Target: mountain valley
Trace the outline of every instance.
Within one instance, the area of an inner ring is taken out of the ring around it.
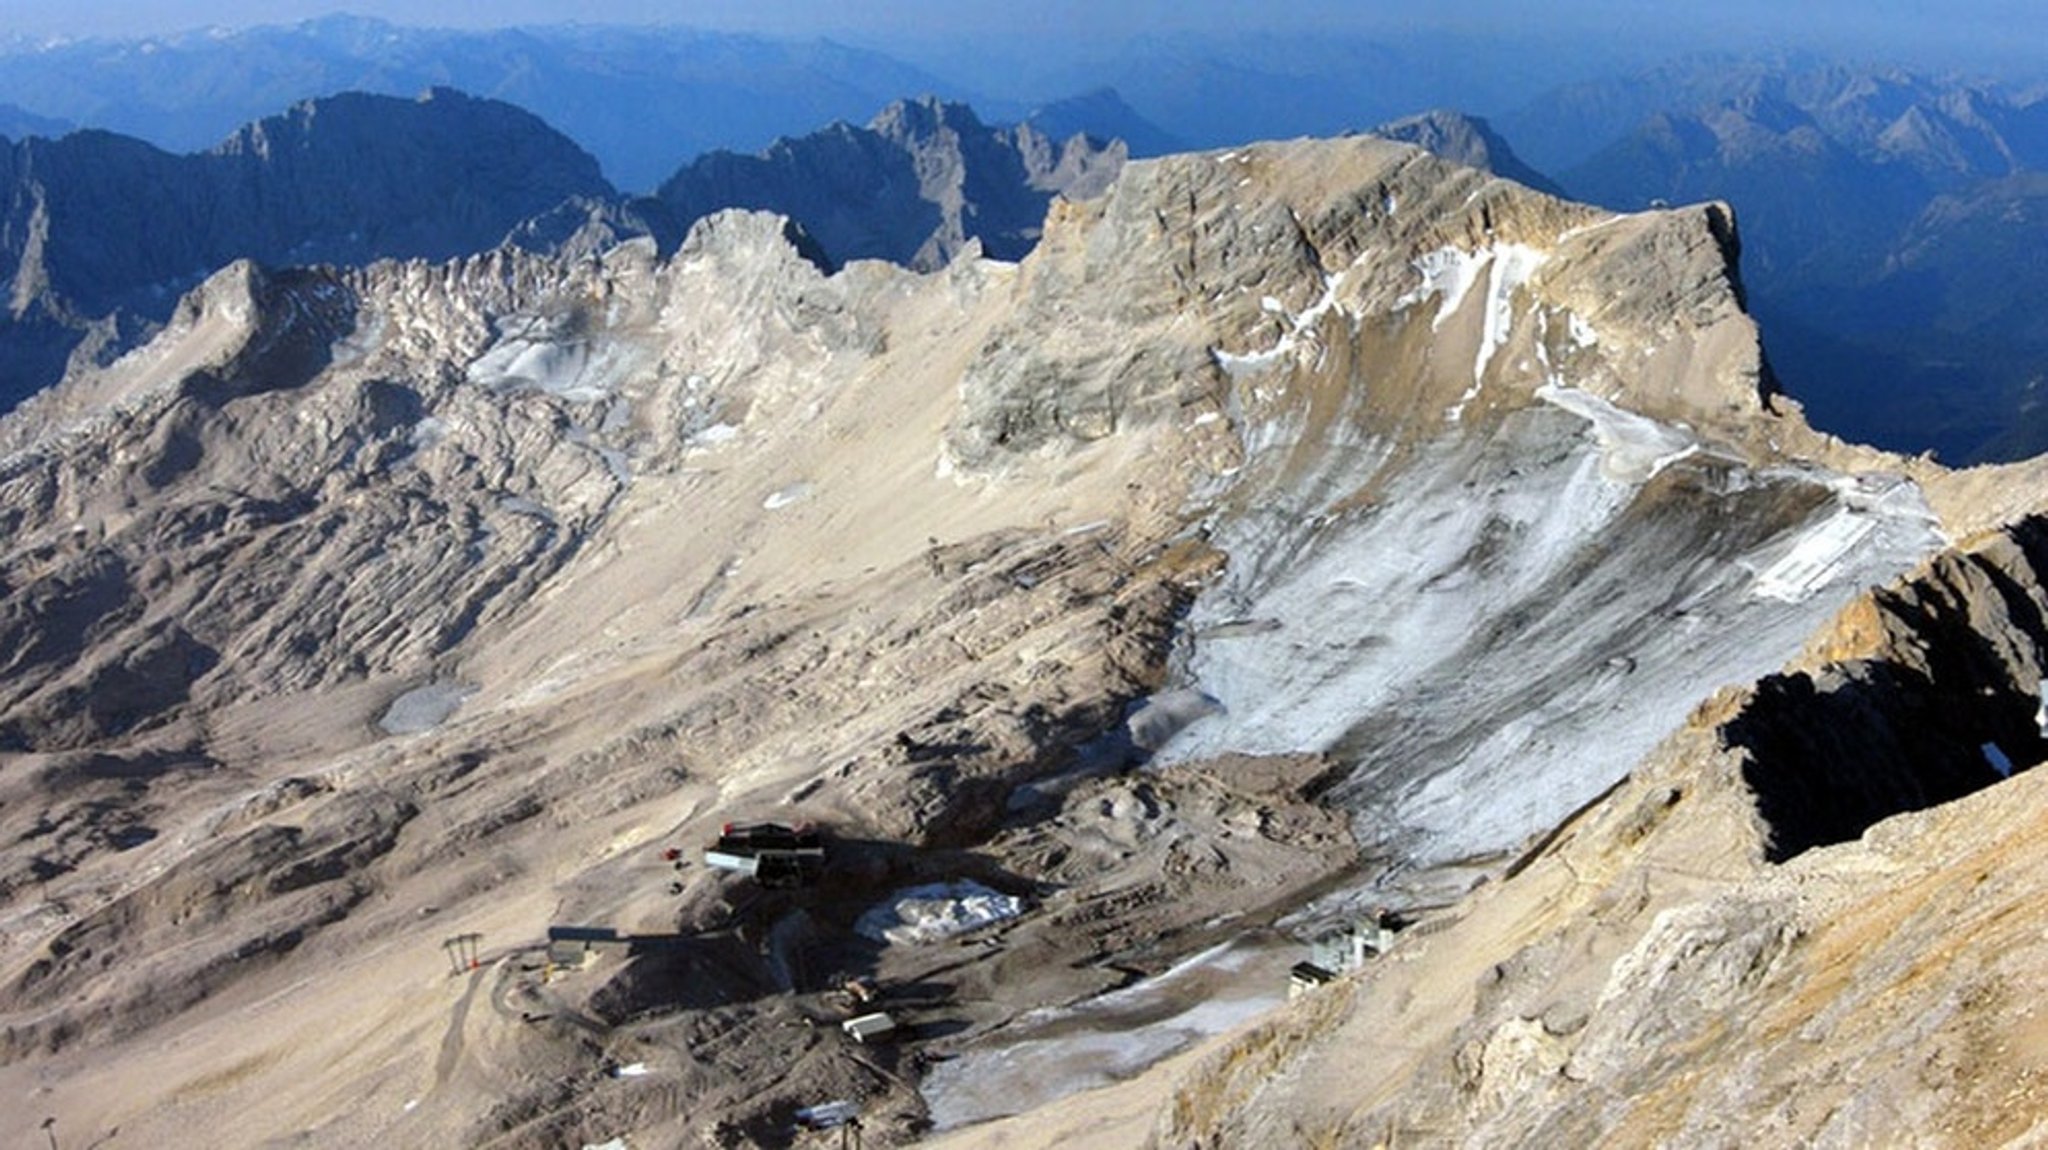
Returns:
[[[1225,1020],[1275,1000],[1291,938],[1381,899],[1422,915],[1512,871],[1503,893],[1560,863],[1510,863],[1532,840],[1638,800],[1643,756],[1684,780],[1701,697],[1749,689],[1754,770],[1811,770],[1795,701],[1768,684],[1864,592],[1946,556],[1947,540],[1997,523],[1974,478],[1816,436],[1774,387],[1735,287],[1733,219],[1717,205],[1621,217],[1552,199],[1397,143],[1360,136],[1134,162],[1095,200],[1053,202],[1040,244],[1018,263],[965,256],[924,275],[866,260],[827,273],[804,235],[778,216],[725,211],[698,222],[673,254],[644,237],[578,256],[522,252],[296,271],[234,264],[188,296],[153,339],[29,402],[5,421],[7,668],[5,1082],[64,1128],[175,1145],[222,1122],[336,1146],[402,1141],[783,1143],[800,1106],[859,1097],[877,1142],[1005,1110],[917,1086],[947,1060],[992,1058],[1102,991],[1218,979]],[[1971,662],[2001,693],[1909,746],[1890,786],[1841,826],[1730,785],[1700,799],[1747,827],[1749,867],[1995,780],[1977,742],[2029,764],[2038,582],[2018,559],[2003,582],[1945,590],[1966,647],[1985,603],[2015,613],[2006,664]],[[694,849],[720,821],[811,818],[830,829],[835,870],[815,894],[759,890],[702,865]],[[1023,900],[1024,916],[954,943],[874,945],[853,925],[892,890],[969,879]],[[877,976],[917,1041],[871,1052],[835,1033],[832,975]],[[541,962],[549,926],[587,923],[660,942],[555,972]],[[1879,711],[1975,697],[1935,660]],[[473,935],[484,961],[450,970],[446,942]],[[1201,1122],[1258,1126],[1263,1111],[1225,1107]],[[1930,782],[1941,755],[1978,767]]]
[[[1378,58],[1390,93],[1420,45],[1252,36],[1234,61],[1185,36],[1128,48],[1127,84],[988,120],[948,97],[867,98],[925,75],[862,48],[590,27],[471,35],[340,18],[219,40],[294,61],[286,78],[385,61],[388,80],[541,61],[521,82],[637,84],[700,84],[703,124],[665,104],[633,147],[457,90],[313,98],[186,156],[99,129],[0,144],[0,400],[0,1092],[16,1138],[66,1145],[870,1146],[2033,1146],[2047,1122],[2039,765],[2048,752],[2048,465],[2035,449],[2031,267],[2039,100],[1989,87],[1865,69],[1701,62],[1552,94],[1492,122],[1440,109],[1349,134],[1183,150],[1200,101],[1242,95],[1234,115],[1366,116],[1371,77],[1318,72]],[[217,112],[219,44],[173,37],[132,67]],[[763,95],[796,75],[822,113],[750,155],[718,133],[787,113]],[[1161,59],[1217,79],[1168,115]],[[38,133],[86,107],[0,114]],[[94,43],[43,51],[45,87]],[[641,196],[605,178],[633,150]]]

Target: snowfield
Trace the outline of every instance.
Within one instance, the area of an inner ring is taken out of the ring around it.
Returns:
[[[1202,594],[1187,617],[1177,688],[1214,703],[1159,748],[1160,766],[1228,753],[1330,752],[1349,766],[1337,791],[1367,852],[1417,869],[1508,851],[1550,827],[1626,773],[1712,689],[1777,671],[1851,595],[1906,568],[1943,542],[1919,493],[1907,482],[1855,481],[1790,468],[1758,473],[1704,450],[1690,435],[1571,388],[1545,387],[1545,405],[1512,413],[1490,437],[1450,437],[1394,474],[1374,475],[1380,454],[1368,449],[1325,452],[1314,475],[1252,514],[1219,518],[1214,540],[1232,556],[1226,577]],[[1256,442],[1242,473],[1251,477],[1287,456],[1286,436]],[[1343,495],[1375,480],[1384,486],[1370,506],[1349,505]],[[1720,682],[1700,680],[1701,666],[1719,668]]]

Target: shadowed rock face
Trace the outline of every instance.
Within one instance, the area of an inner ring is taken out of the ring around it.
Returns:
[[[664,183],[658,194],[683,224],[728,207],[763,209],[791,216],[815,237],[836,264],[857,259],[881,259],[926,271],[943,266],[975,239],[990,257],[1016,261],[1032,249],[1051,197],[1085,198],[1099,193],[1123,165],[1125,148],[1077,135],[1063,141],[1050,139],[1030,123],[1004,128],[987,127],[964,105],[928,98],[891,104],[864,128],[841,123],[805,137],[780,139],[757,157],[719,151],[698,158]]]
[[[1757,685],[1757,699],[1741,718],[1725,727],[1726,738],[1752,756],[1743,774],[1757,798],[1759,816],[1771,827],[1769,858],[1781,862],[1814,847],[1851,840],[1880,819],[1958,798],[2001,779],[1980,748],[1985,741],[2014,747],[2030,761],[2039,759],[2040,739],[2030,726],[1972,713],[1983,707],[1967,692],[1955,697],[1920,673],[1884,661],[1863,661],[1834,668],[1818,677],[1802,673],[1768,677]],[[2015,694],[2002,700],[2006,719],[2031,719],[2027,698]],[[2002,728],[2003,738],[1970,741]],[[1958,699],[1968,704],[1961,712],[1953,708]]]
[[[511,106],[438,88],[416,101],[352,94],[305,102],[283,115],[250,124],[207,153],[179,156],[106,132],[79,132],[59,140],[30,139],[14,145],[0,162],[0,179],[10,206],[3,257],[18,314],[31,285],[92,316],[125,306],[161,317],[197,279],[242,257],[270,264],[363,263],[381,256],[444,259],[493,246],[516,224],[575,195],[609,195],[594,160],[536,118]]]
[[[2014,766],[2024,768],[2048,758],[2048,746],[2037,720],[2048,630],[2042,574],[2048,555],[2048,523],[2031,517],[1968,551],[1944,554],[1912,579],[1872,594],[1853,608],[1846,629],[1875,648],[1868,654],[1761,680],[1742,714],[1721,728],[1724,739],[1747,756],[1743,772],[1770,832],[1770,858],[1779,862],[1817,846],[1853,839],[1882,818],[1952,800],[1998,781]]]

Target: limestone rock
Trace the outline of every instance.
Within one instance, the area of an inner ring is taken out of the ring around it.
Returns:
[[[729,210],[698,219],[672,251],[652,237],[582,243],[607,217],[568,211],[565,248],[305,270],[235,263],[190,292],[142,347],[76,362],[65,382],[0,421],[0,1027],[0,1088],[38,1095],[63,1122],[171,1144],[231,1109],[249,1129],[346,1142],[781,1138],[797,1105],[870,1089],[871,1136],[908,1140],[930,1114],[907,1058],[888,1076],[821,1026],[827,976],[864,963],[959,1016],[948,1050],[1000,1058],[1046,1014],[1277,920],[1315,894],[1459,905],[1452,921],[1416,934],[1348,1002],[1274,1020],[1249,1065],[1290,1069],[1175,1108],[1169,1136],[1267,1145],[1312,1132],[1567,1142],[1675,1098],[1647,1129],[1713,1137],[1750,1070],[1736,1031],[1778,1035],[1773,994],[1826,972],[1811,892],[1849,843],[1771,863],[1777,816],[1750,801],[1752,767],[1800,780],[1797,740],[1740,736],[1776,726],[1767,690],[1708,691],[1780,671],[1841,608],[1940,549],[1939,523],[1901,461],[1826,445],[1768,396],[1720,208],[1613,216],[1365,136],[1134,162],[1095,200],[1053,200],[1039,246],[1017,263],[962,249],[939,271],[828,259],[790,217]],[[2033,544],[2023,533],[1857,611],[1859,635],[1927,642],[1926,673],[1994,689],[1948,736],[2003,721],[2032,656],[2029,614]],[[871,895],[964,876],[1037,905],[969,947],[877,956],[851,929]],[[769,892],[695,860],[723,821],[823,822],[844,867],[813,892]],[[946,108],[910,105],[847,148],[953,136],[926,174],[953,189],[967,130]],[[644,936],[558,985],[533,960],[562,923]],[[1151,749],[1131,742],[1130,715],[1186,690],[1215,702]],[[1730,1055],[1695,1095],[1680,1048]],[[655,1083],[607,1078],[598,1059],[652,1065],[673,1051]],[[1404,1048],[1361,1068],[1360,1035],[1393,1033]]]

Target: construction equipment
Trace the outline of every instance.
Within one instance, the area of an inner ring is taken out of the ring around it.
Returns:
[[[746,824],[726,823],[718,839],[706,847],[704,857],[707,865],[753,877],[763,887],[798,887],[814,881],[823,873],[825,858],[823,839],[815,825],[807,822],[792,826],[767,822]]]

